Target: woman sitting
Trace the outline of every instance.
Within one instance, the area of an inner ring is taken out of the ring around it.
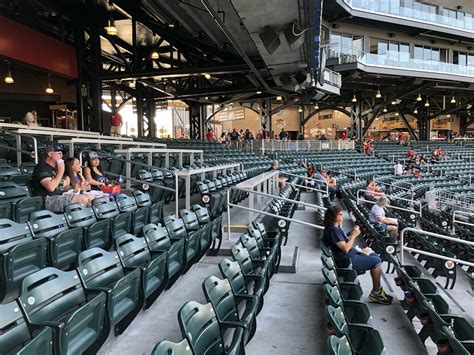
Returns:
[[[87,165],[83,168],[84,175],[87,181],[91,186],[92,190],[100,190],[100,187],[106,185],[108,181],[107,179],[100,169],[99,170],[100,161],[99,157],[97,153],[92,151],[88,153]]]
[[[75,158],[69,158],[65,160],[65,169],[66,175],[69,179],[69,186],[66,187],[65,191],[71,191],[68,193],[83,194],[85,201],[84,205],[87,207],[91,207],[91,201],[95,198],[99,196],[88,193],[92,188],[82,175],[81,170],[79,159]]]
[[[361,272],[370,270],[373,285],[372,290],[369,296],[370,301],[387,305],[392,303],[393,297],[385,293],[381,285],[381,275],[382,273],[380,256],[369,249],[357,249],[354,245],[356,239],[360,234],[359,226],[355,226],[352,231],[346,235],[341,227],[343,220],[343,215],[341,207],[337,206],[331,206],[326,210],[324,218],[324,224],[325,228],[323,234],[323,242],[332,248],[333,254],[335,258],[350,258],[354,271]]]

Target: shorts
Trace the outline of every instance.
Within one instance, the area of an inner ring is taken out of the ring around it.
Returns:
[[[369,270],[373,269],[381,264],[381,259],[379,255],[375,253],[368,255],[358,252],[356,252],[349,256],[352,264],[352,267],[355,271],[360,272]]]
[[[63,195],[58,195],[46,196],[45,199],[45,209],[57,213],[64,213],[64,210],[65,206],[71,203],[75,195],[73,194],[61,194]]]

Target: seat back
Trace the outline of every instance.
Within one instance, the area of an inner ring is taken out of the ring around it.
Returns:
[[[97,221],[93,209],[89,207],[85,207],[79,204],[70,204],[65,206],[65,214],[66,220],[68,224],[71,228],[76,227],[87,227],[91,225]]]
[[[326,315],[328,319],[339,335],[349,335],[349,328],[347,323],[343,312],[341,307],[336,308],[330,305],[329,304],[326,308]]]
[[[16,183],[7,181],[0,181],[0,201],[9,201],[13,202],[26,197],[30,197],[30,193],[27,187],[18,185]]]
[[[143,234],[148,246],[151,251],[156,251],[160,252],[169,250],[172,244],[169,235],[168,230],[163,226],[159,226],[155,224],[148,224],[143,227]]]
[[[328,284],[325,284],[324,287],[325,294],[328,299],[330,303],[333,307],[342,307],[343,303],[343,301],[338,289],[337,286],[332,286]]]
[[[0,304],[0,329],[3,329],[0,333],[0,354],[7,354],[17,348],[30,339],[30,334],[28,326],[16,301],[5,304]]]
[[[43,269],[25,277],[23,281],[19,298],[21,304],[29,320],[33,323],[41,323],[61,319],[64,315],[80,306],[86,302],[86,297],[80,279],[75,270],[67,272],[50,267]]]
[[[197,182],[197,186],[199,191],[201,195],[208,194],[210,193],[208,186],[208,185],[202,182]]]
[[[194,204],[192,207],[193,212],[195,213],[198,220],[201,225],[209,223],[211,220],[208,208],[205,207],[198,204]]]
[[[149,182],[153,182],[153,178],[152,174],[149,171],[142,169],[138,171],[138,179],[144,181]]]
[[[33,238],[31,231],[26,223],[17,223],[8,219],[0,219],[0,253],[5,253],[11,248],[19,244],[32,240]]]
[[[14,208],[14,214],[15,220],[19,223],[24,223],[28,221],[29,217],[32,212],[37,211],[44,209],[44,204],[43,197],[39,196],[32,197],[28,197],[18,200]]]
[[[203,291],[207,301],[213,305],[216,314],[219,321],[240,321],[234,295],[228,279],[220,279],[215,276],[210,276],[205,279],[202,285]]]
[[[187,231],[195,231],[199,229],[199,222],[195,213],[189,211],[185,209],[180,209],[179,214],[184,224]]]
[[[126,212],[133,212],[137,210],[138,208],[135,198],[127,195],[124,193],[120,193],[116,195],[115,196],[115,200],[119,210],[121,213]]]
[[[255,238],[251,237],[246,233],[245,233],[241,235],[240,239],[239,239],[241,243],[248,251],[252,259],[256,259],[260,258],[260,251],[259,247]]]
[[[80,253],[78,257],[78,267],[79,273],[86,286],[90,288],[107,287],[114,284],[124,276],[124,271],[119,258],[116,252],[107,252],[100,248],[91,248]]]
[[[194,354],[200,354],[204,355],[219,354],[223,353],[224,346],[221,335],[218,321],[214,312],[212,305],[208,303],[204,305],[194,301],[189,301],[180,308],[178,315],[178,319],[182,333],[189,341]]]
[[[92,201],[92,207],[96,216],[96,218],[100,220],[115,217],[120,214],[120,212],[117,205],[114,201],[109,201],[108,197],[100,197],[102,198],[97,198]]]
[[[338,337],[334,335],[333,335],[328,338],[328,344],[329,354],[332,355],[352,355],[353,353],[347,337],[346,336]]]
[[[247,274],[255,274],[253,265],[252,260],[248,251],[245,247],[234,244],[231,248],[231,252],[233,257],[239,264],[244,275]]]
[[[145,239],[136,237],[130,234],[125,234],[120,236],[115,239],[115,244],[118,255],[119,255],[123,265],[126,267],[137,267],[142,265],[148,262],[152,258]]]
[[[146,192],[143,192],[139,190],[135,190],[134,192],[133,190],[133,195],[136,201],[136,203],[138,207],[142,207],[151,206],[152,203],[150,195]]]
[[[187,232],[184,223],[182,219],[175,219],[177,220],[172,220],[165,224],[171,238],[176,240],[178,239],[182,239],[187,237]]]
[[[226,277],[229,281],[232,288],[235,294],[247,294],[248,290],[246,285],[244,276],[241,270],[239,263],[236,261],[231,261],[226,258],[221,260],[218,266],[223,277]]]
[[[62,214],[56,214],[48,210],[43,210],[37,211],[31,213],[29,221],[30,226],[33,233],[36,238],[53,238],[60,233],[69,229],[65,216]]]
[[[190,345],[187,339],[183,339],[180,343],[174,343],[170,341],[160,341],[155,347],[152,352],[152,355],[193,355]]]

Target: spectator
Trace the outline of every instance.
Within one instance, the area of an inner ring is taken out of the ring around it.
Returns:
[[[321,140],[327,140],[327,138],[326,138],[324,133],[322,133],[320,138],[318,139]]]
[[[104,174],[102,172],[99,167],[100,161],[99,157],[97,153],[91,150],[88,155],[87,160],[87,164],[83,170],[84,175],[87,181],[91,186],[92,190],[96,190],[96,191],[100,190],[100,187],[106,185],[108,181]]]
[[[362,272],[370,270],[372,281],[372,289],[369,298],[370,301],[382,304],[388,305],[392,303],[393,297],[385,293],[381,285],[381,276],[382,272],[381,265],[381,259],[379,255],[375,253],[369,248],[362,249],[353,245],[360,234],[360,230],[358,226],[354,227],[351,232],[346,235],[341,227],[343,220],[343,215],[341,207],[337,206],[331,206],[325,211],[324,222],[323,242],[331,247],[335,258],[346,258],[350,259],[353,269],[358,272]]]
[[[68,178],[69,176],[70,186],[73,190],[88,191],[92,190],[90,184],[86,181],[82,175],[79,159],[75,158],[67,158],[65,161],[65,173]]]
[[[256,135],[256,139],[258,140],[262,140],[263,139],[263,135],[261,131],[259,129]]]
[[[304,140],[304,136],[303,133],[300,133],[298,137],[298,140]]]
[[[307,171],[307,178],[309,179],[305,179],[304,184],[305,182],[305,186],[310,187],[314,187],[315,185],[315,181],[313,180],[315,171],[314,165],[312,164],[307,165],[304,161],[301,161],[302,165]]]
[[[369,197],[380,197],[385,195],[383,194],[385,193],[381,192],[381,189],[372,178],[370,179],[368,179],[366,183],[366,191],[369,191],[365,194]]]
[[[214,133],[211,128],[208,128],[208,133],[207,131],[206,137],[207,141],[211,141],[210,142],[214,141]]]
[[[399,160],[397,160],[394,166],[394,175],[402,175],[403,173],[403,167]]]
[[[394,239],[397,239],[398,231],[398,220],[391,218],[387,218],[385,215],[385,211],[384,209],[390,202],[388,198],[382,195],[372,207],[370,211],[369,218],[370,222],[378,224],[385,231]]]
[[[325,189],[327,184],[327,187],[329,195],[330,200],[333,201],[335,200],[336,196],[339,192],[337,187],[330,184],[329,181],[330,178],[323,169],[318,169],[314,175],[314,178],[319,181],[321,181],[322,182],[318,184],[320,185],[324,185],[320,187],[324,189]]]
[[[346,131],[343,131],[341,135],[341,138],[343,141],[347,140],[347,135]]]
[[[110,120],[110,135],[113,136],[120,136],[121,134],[121,127],[123,123],[122,116],[114,109],[112,112]]]
[[[283,129],[285,128],[282,128],[280,133],[279,136],[280,140],[285,141],[288,139],[288,133]]]
[[[410,147],[406,154],[406,157],[410,159],[413,159],[414,158],[416,154],[414,148],[412,147]]]
[[[244,135],[244,139],[247,140],[252,140],[254,139],[253,135],[248,128],[245,131]]]
[[[65,205],[72,203],[78,203],[84,206],[90,206],[91,200],[89,196],[81,195],[70,192],[65,192],[65,187],[71,184],[69,178],[65,173],[65,165],[62,156],[61,147],[55,144],[46,147],[45,152],[46,156],[44,161],[39,163],[34,169],[32,179],[32,187],[35,195],[44,197],[45,208],[53,212],[59,213],[63,213]]]
[[[280,190],[282,190],[286,185],[286,179],[280,176],[278,178],[279,182],[278,182]],[[276,161],[272,161],[271,166],[268,171],[272,171],[279,170],[279,165],[278,161],[274,160]]]
[[[29,127],[38,127],[39,125],[37,121],[37,113],[36,111],[26,112],[24,119],[24,124],[25,124]]]
[[[274,140],[276,141],[279,140],[279,137],[276,133],[274,136]]]
[[[244,140],[244,131],[242,128],[239,132],[239,140],[242,140],[240,141]]]
[[[228,136],[226,132],[222,132],[222,133],[219,139],[219,143],[225,144],[227,140]]]
[[[413,167],[411,163],[408,163],[404,169],[404,174],[412,174],[413,172]]]
[[[230,140],[233,147],[237,147],[239,138],[240,137],[238,132],[237,132],[235,128],[233,128],[233,129],[229,136],[230,136]]]

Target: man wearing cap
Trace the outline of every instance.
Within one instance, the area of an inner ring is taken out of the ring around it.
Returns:
[[[87,196],[69,193],[64,194],[66,188],[69,184],[69,178],[64,174],[65,170],[65,166],[62,157],[63,154],[59,145],[54,144],[45,147],[45,160],[37,165],[33,171],[32,182],[33,191],[35,196],[43,196],[45,203],[45,208],[53,212],[59,213],[63,213],[65,205],[72,203],[78,203],[85,206],[90,206],[90,200]]]

